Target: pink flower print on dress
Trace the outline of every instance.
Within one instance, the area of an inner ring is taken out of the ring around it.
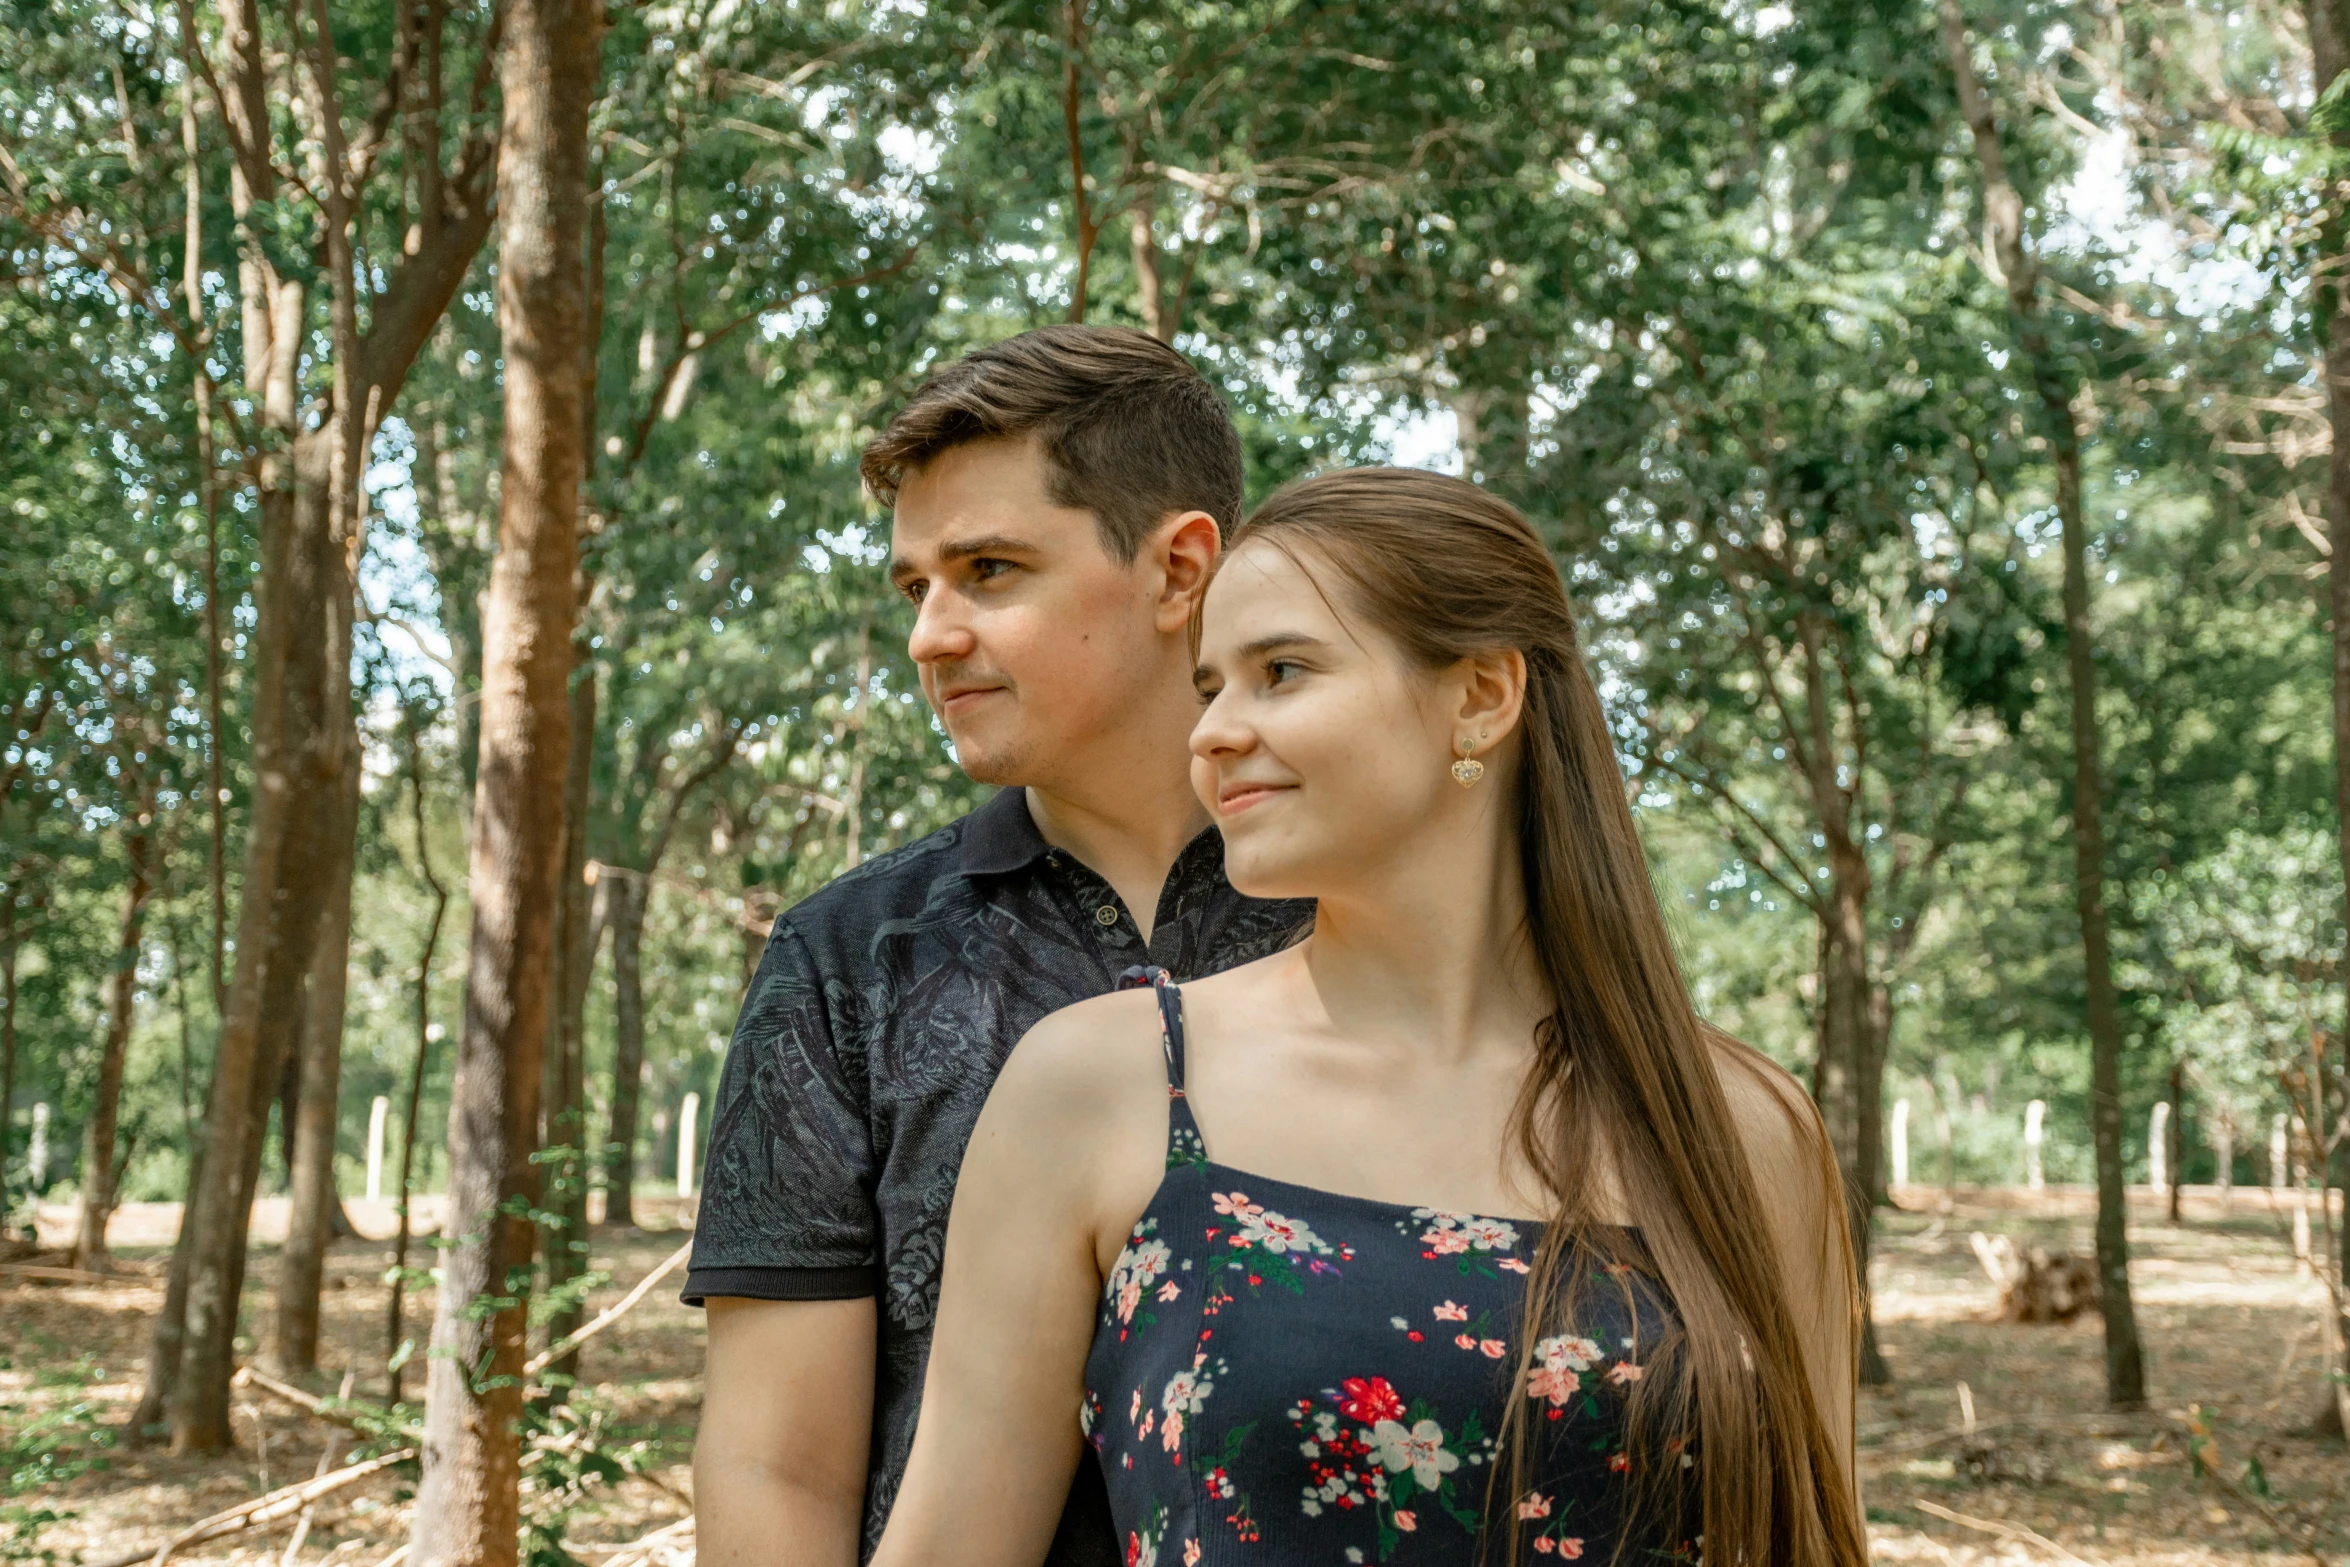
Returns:
[[[1563,1334],[1544,1338],[1536,1344],[1535,1358],[1543,1367],[1564,1368],[1578,1372],[1587,1370],[1604,1356],[1600,1347],[1590,1339],[1574,1335]]]
[[[1470,1217],[1463,1223],[1462,1229],[1473,1246],[1480,1251],[1507,1250],[1515,1247],[1518,1237],[1514,1226],[1502,1220],[1480,1217]]]
[[[1448,1299],[1440,1305],[1434,1308],[1434,1317],[1440,1321],[1466,1322],[1469,1318],[1469,1313],[1466,1307],[1459,1305]]]
[[[1528,1374],[1527,1397],[1538,1400],[1545,1399],[1554,1407],[1563,1406],[1580,1388],[1580,1379],[1577,1373],[1566,1367],[1538,1366]]]
[[[1432,1229],[1421,1236],[1422,1241],[1430,1247],[1432,1254],[1445,1255],[1464,1253],[1469,1250],[1470,1242],[1464,1233],[1453,1229]]]
[[[1550,1500],[1538,1492],[1530,1492],[1517,1505],[1517,1517],[1522,1520],[1534,1520],[1548,1517],[1553,1509]]]
[[[1479,1341],[1477,1347],[1487,1358],[1497,1360],[1503,1358],[1507,1351],[1506,1341],[1487,1337]]]
[[[1523,1275],[1531,1273],[1531,1265],[1521,1259],[1513,1257],[1496,1258],[1496,1266],[1505,1270]]]
[[[1263,1211],[1260,1205],[1252,1204],[1242,1192],[1213,1194],[1213,1203],[1216,1213],[1246,1220],[1259,1214]]]
[[[1270,1253],[1330,1250],[1306,1224],[1269,1210],[1253,1209],[1243,1219],[1242,1228],[1231,1240],[1235,1246],[1258,1246]]]
[[[1136,1310],[1145,1294],[1168,1269],[1172,1258],[1171,1249],[1165,1241],[1150,1237],[1139,1226],[1114,1263],[1108,1283],[1114,1300],[1116,1315],[1121,1324],[1131,1324]]]
[[[1456,1336],[1454,1340],[1456,1347],[1466,1350],[1475,1351],[1478,1342],[1473,1334],[1463,1333]]]
[[[1416,1516],[1411,1510],[1397,1509],[1392,1516],[1392,1521],[1397,1531],[1409,1533],[1416,1530]]]
[[[1643,1376],[1643,1368],[1630,1362],[1620,1362],[1608,1370],[1607,1379],[1616,1386],[1626,1386],[1638,1381]]]

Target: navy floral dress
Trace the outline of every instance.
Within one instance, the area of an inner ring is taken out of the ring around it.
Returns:
[[[1086,1373],[1083,1430],[1102,1467],[1128,1567],[1324,1563],[1471,1564],[1501,1559],[1513,1511],[1526,1561],[1697,1560],[1694,1445],[1670,1439],[1636,1452],[1625,1442],[1625,1401],[1679,1323],[1659,1283],[1621,1264],[1577,1292],[1573,1328],[1541,1337],[1524,1387],[1540,1440],[1527,1491],[1504,1496],[1509,1464],[1498,1443],[1518,1363],[1520,1314],[1539,1224],[1377,1202],[1258,1177],[1210,1162],[1184,1097],[1181,996],[1163,971],[1135,971],[1158,989],[1169,1070],[1170,1128],[1166,1175],[1108,1278]],[[1640,1509],[1640,1537],[1620,1541],[1636,1481],[1653,1499]]]

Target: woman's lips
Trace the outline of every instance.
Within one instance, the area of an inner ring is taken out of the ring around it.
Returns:
[[[1230,817],[1293,787],[1251,783],[1230,786],[1220,793],[1218,803],[1219,813]]]

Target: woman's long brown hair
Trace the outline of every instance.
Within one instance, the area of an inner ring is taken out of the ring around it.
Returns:
[[[1836,1220],[1823,1249],[1843,1255],[1843,1285],[1858,1316],[1839,1182],[1815,1111],[1754,1053],[1701,1024],[1690,998],[1653,888],[1600,699],[1581,658],[1571,602],[1551,555],[1523,514],[1469,482],[1413,469],[1358,469],[1325,474],[1276,491],[1226,543],[1264,542],[1336,577],[1334,600],[1362,615],[1423,667],[1438,670],[1468,656],[1517,649],[1528,665],[1518,773],[1514,783],[1530,945],[1553,1002],[1513,1116],[1513,1137],[1554,1202],[1529,1282],[1517,1386],[1524,1387],[1536,1338],[1567,1320],[1597,1261],[1627,1263],[1661,1280],[1682,1324],[1633,1389],[1627,1432],[1635,1464],[1634,1525],[1653,1515],[1678,1471],[1678,1438],[1698,1437],[1704,1558],[1720,1567],[1846,1567],[1867,1557],[1855,1500],[1814,1393],[1783,1273],[1721,1076],[1725,1066],[1764,1074],[1820,1165],[1822,1211]],[[1504,1429],[1512,1560],[1523,1555],[1514,1499],[1528,1491],[1534,1417],[1527,1398],[1514,1395]],[[1637,1240],[1599,1210],[1611,1190],[1629,1207]]]

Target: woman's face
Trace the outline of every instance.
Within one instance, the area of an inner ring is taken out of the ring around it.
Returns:
[[[1220,567],[1205,597],[1197,683],[1205,707],[1191,738],[1193,787],[1222,830],[1231,884],[1253,897],[1330,897],[1371,878],[1408,848],[1427,846],[1430,826],[1470,804],[1449,772],[1463,699],[1460,682],[1416,668],[1399,647],[1346,608],[1342,580],[1309,554],[1306,565],[1270,544],[1244,543]]]

